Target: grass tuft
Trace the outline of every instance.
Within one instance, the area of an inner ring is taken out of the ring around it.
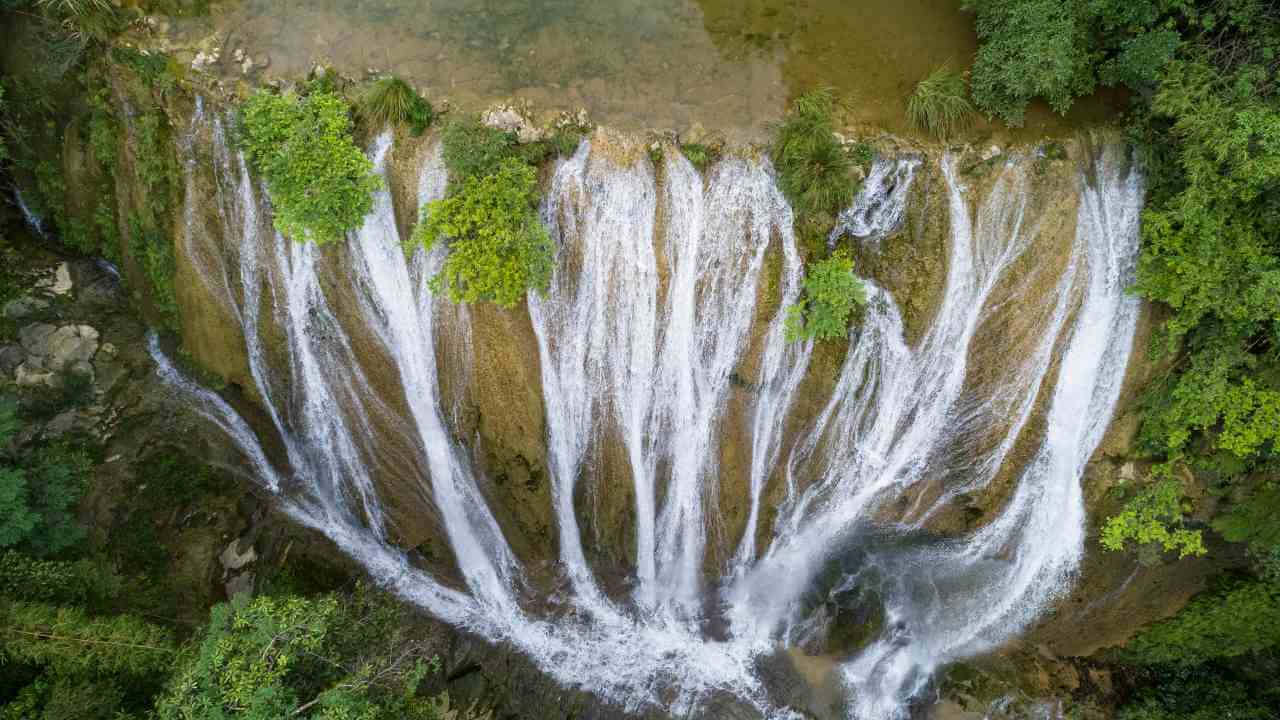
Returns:
[[[773,160],[778,173],[780,187],[797,213],[802,216],[828,216],[832,218],[852,200],[855,188],[850,174],[852,160],[833,132],[834,97],[829,89],[818,89],[806,93],[795,100],[788,115],[775,129]]]
[[[949,138],[971,126],[976,116],[975,108],[968,98],[964,79],[958,74],[950,70],[949,66],[943,65],[934,70],[928,77],[919,82],[907,101],[907,116],[911,123],[921,130],[943,139]]]
[[[415,90],[405,81],[396,77],[385,77],[378,80],[365,92],[358,105],[359,114],[373,127],[378,128],[388,125],[407,125],[415,135],[421,135],[433,120],[434,114],[431,105],[417,94]]]

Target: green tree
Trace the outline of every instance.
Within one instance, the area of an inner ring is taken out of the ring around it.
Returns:
[[[850,317],[855,306],[864,305],[866,301],[865,287],[853,272],[853,261],[842,254],[837,254],[813,264],[806,273],[803,296],[789,308],[785,323],[785,333],[788,343],[810,338],[820,340],[847,338]]]
[[[409,247],[431,248],[438,242],[446,242],[450,251],[441,271],[429,281],[433,292],[446,292],[454,302],[491,301],[509,309],[519,303],[529,289],[544,291],[549,283],[554,265],[554,246],[536,211],[536,177],[533,169],[521,160],[508,157],[491,174],[468,177],[457,191],[447,197],[424,206],[421,219],[409,240]]]
[[[347,105],[339,96],[320,87],[315,87],[303,97],[290,92],[280,96],[263,90],[253,95],[240,109],[239,124],[242,144],[252,165],[265,180],[273,203],[275,225],[280,232],[294,239],[326,243],[344,237],[346,232],[358,227],[372,207],[372,195],[382,184],[372,170],[372,163],[355,144],[352,137],[352,123]]]
[[[362,589],[351,595],[330,595],[314,598],[264,596],[251,600],[243,595],[213,609],[210,623],[186,653],[167,690],[155,707],[159,720],[208,720],[227,718],[263,720],[304,715],[331,720],[357,718],[364,720],[435,720],[442,701],[417,696],[418,685],[431,666],[420,647],[404,634],[397,608]]]

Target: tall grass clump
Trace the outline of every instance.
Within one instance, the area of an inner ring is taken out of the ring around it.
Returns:
[[[807,92],[795,100],[786,118],[776,126],[773,159],[778,174],[780,187],[797,213],[802,216],[834,216],[851,201],[855,188],[850,174],[852,160],[833,132],[834,97],[829,89],[818,89]]]
[[[372,127],[379,128],[388,125],[407,125],[414,135],[421,135],[433,120],[434,113],[430,104],[424,99],[405,81],[396,77],[385,77],[374,82],[361,98],[358,107],[359,113]]]
[[[907,115],[910,122],[919,129],[942,139],[946,139],[971,126],[976,116],[975,108],[968,98],[965,82],[961,75],[952,71],[946,64],[937,68],[926,78],[920,81],[907,100]]]

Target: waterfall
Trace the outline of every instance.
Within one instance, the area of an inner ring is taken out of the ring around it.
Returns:
[[[817,352],[812,342],[785,343],[782,322],[800,294],[803,270],[788,208],[767,161],[725,158],[701,175],[678,153],[667,153],[656,168],[646,153],[616,152],[594,137],[554,166],[541,214],[557,245],[557,265],[546,294],[530,292],[528,307],[540,372],[555,545],[544,549],[568,588],[551,599],[538,594],[541,569],[512,550],[481,463],[459,433],[465,393],[446,399],[441,388],[470,382],[472,314],[427,290],[448,249],[405,255],[392,192],[381,190],[362,226],[333,248],[294,243],[271,228],[269,199],[224,137],[224,119],[202,110],[180,144],[187,186],[181,247],[207,293],[242,333],[249,389],[263,415],[256,429],[227,400],[181,376],[152,337],[150,348],[161,375],[243,451],[245,467],[295,520],[326,535],[390,590],[459,628],[514,646],[562,685],[586,690],[631,712],[659,706],[676,716],[696,714],[711,697],[731,698],[763,717],[796,717],[770,689],[760,661],[783,648],[814,643],[823,631],[814,593],[874,587],[886,620],[880,634],[839,660],[837,677],[848,689],[851,718],[901,718],[941,665],[987,650],[1030,624],[1069,584],[1083,551],[1084,510],[1079,481],[1116,404],[1136,324],[1137,302],[1123,292],[1132,276],[1143,187],[1118,148],[1106,148],[1076,181],[1075,235],[1059,237],[1034,196],[1029,159],[1012,157],[984,184],[967,187],[950,155],[939,163],[949,211],[945,287],[926,329],[912,344],[892,291],[868,281],[868,306],[835,374],[831,395],[808,416],[797,407]],[[846,232],[878,242],[899,228],[922,157],[877,160],[866,187],[841,219]],[[1017,478],[988,522],[965,533],[936,537],[930,524],[959,494],[987,489],[1002,471]],[[626,568],[603,567],[591,498],[623,486],[631,507]],[[418,519],[448,543],[455,574],[435,572],[395,543]],[[420,152],[417,205],[444,195],[447,176],[437,141]],[[999,359],[997,381],[974,367],[991,337],[1017,345]],[[395,146],[386,132],[369,149],[377,171],[386,177]],[[202,222],[198,209],[206,198],[218,208],[215,227]],[[733,515],[717,504],[728,481],[735,496]],[[202,166],[211,168],[212,195],[199,191]],[[620,571],[628,577],[625,592],[603,578]],[[721,464],[730,442],[745,458]],[[1032,460],[1011,469],[1015,446]]]
[[[870,243],[875,244],[897,231],[903,223],[908,200],[916,172],[922,163],[922,158],[913,155],[897,158],[877,157],[852,204],[840,214],[828,240],[828,246],[833,247],[840,237],[847,234]]]

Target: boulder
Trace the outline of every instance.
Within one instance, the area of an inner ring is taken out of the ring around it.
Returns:
[[[93,358],[98,349],[99,332],[89,325],[66,325],[57,330],[48,337],[48,368],[56,373],[79,363],[86,363]]]
[[[3,309],[3,313],[5,317],[11,320],[19,320],[48,307],[49,303],[42,299],[30,297],[20,297],[6,303]]]
[[[23,363],[26,359],[26,352],[19,344],[7,344],[0,347],[0,371],[6,376],[10,376],[15,372],[17,367]]]
[[[219,560],[226,571],[236,571],[253,562],[257,559],[256,549],[249,543],[242,553],[239,548],[241,540],[237,538],[230,543],[219,556]]]
[[[49,354],[49,343],[51,336],[58,330],[56,326],[45,323],[34,323],[19,330],[19,340],[22,346],[30,355],[45,356]]]
[[[15,369],[15,381],[21,387],[33,387],[43,385],[52,385],[54,375],[43,367],[37,359],[24,362]]]

